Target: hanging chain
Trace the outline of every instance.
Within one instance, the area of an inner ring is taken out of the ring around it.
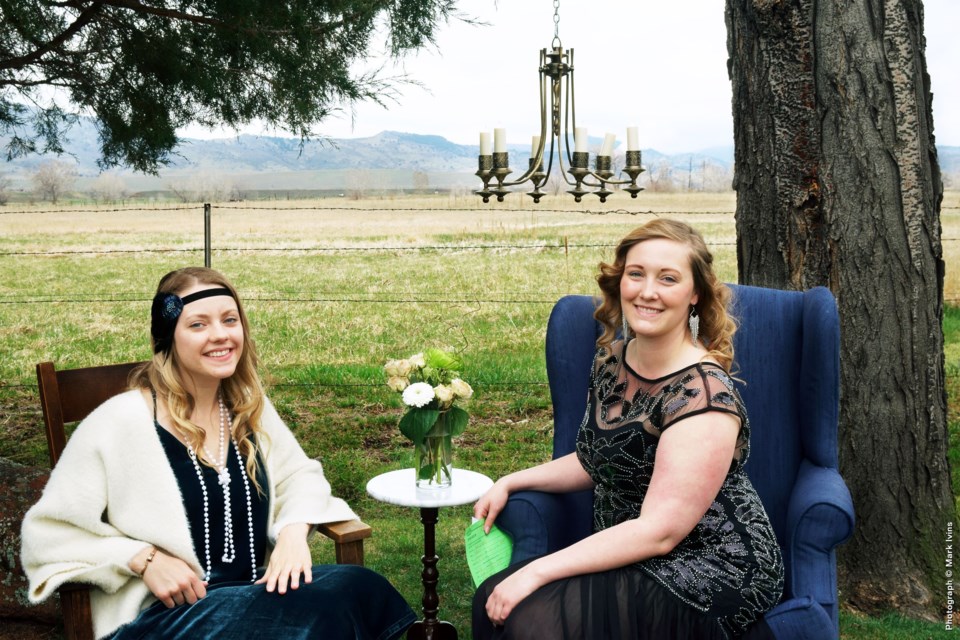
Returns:
[[[552,47],[555,48],[562,46],[559,36],[559,23],[560,19],[559,14],[559,10],[560,0],[554,0],[554,36],[552,44]]]

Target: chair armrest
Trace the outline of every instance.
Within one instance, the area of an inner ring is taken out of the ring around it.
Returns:
[[[805,459],[801,464],[787,511],[786,541],[784,547],[789,582],[787,595],[795,597],[810,596],[823,606],[835,621],[837,616],[836,565],[834,548],[852,536],[855,522],[853,504],[849,490],[836,469],[816,466]]]
[[[372,535],[372,528],[359,520],[353,520],[325,523],[316,526],[319,532],[333,541],[335,545],[336,564],[347,564],[364,565],[363,541]]]
[[[765,614],[764,618],[777,640],[839,640],[839,630],[835,621],[831,621],[830,616],[820,604],[810,597],[802,597],[783,601]]]
[[[334,522],[317,525],[317,531],[337,543],[344,543],[351,542],[368,538],[372,535],[372,528],[358,519],[344,521]]]
[[[510,534],[513,540],[512,564],[561,549],[589,535],[592,531],[592,490],[559,494],[536,491],[520,491],[510,496],[507,504],[496,520],[496,524]]]

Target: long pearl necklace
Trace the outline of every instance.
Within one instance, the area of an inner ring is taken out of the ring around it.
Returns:
[[[226,434],[230,417],[221,394],[217,396],[220,416],[219,435],[219,456],[216,460],[204,446],[204,451],[208,458],[213,461],[218,471],[218,481],[224,494],[224,548],[221,560],[225,563],[232,563],[236,557],[233,533],[233,522],[229,487],[231,478],[228,470],[227,460],[228,448]],[[247,519],[252,575],[251,582],[255,582],[257,573],[251,495],[248,477],[244,470],[244,463],[235,439],[231,433],[230,440],[233,444],[235,453],[240,469],[244,487],[247,512]],[[210,548],[209,515],[209,501],[206,483],[194,448],[188,448],[188,453],[197,474],[203,496],[204,528],[204,536],[206,563],[205,580],[209,581],[212,573],[212,564]]]

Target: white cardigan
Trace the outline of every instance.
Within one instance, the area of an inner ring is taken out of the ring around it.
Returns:
[[[37,504],[28,511],[23,521],[21,561],[29,580],[29,600],[36,603],[48,598],[63,582],[85,582],[100,588],[91,590],[91,605],[95,636],[101,639],[132,620],[156,599],[146,586],[127,566],[130,559],[148,545],[154,545],[188,563],[200,577],[203,573],[192,539],[179,487],[155,428],[152,413],[138,389],[111,398],[89,415],[73,433]],[[261,425],[268,437],[260,439],[269,482],[268,536],[273,544],[280,529],[293,522],[317,524],[357,518],[344,500],[333,497],[320,463],[307,457],[270,402],[266,403]]]

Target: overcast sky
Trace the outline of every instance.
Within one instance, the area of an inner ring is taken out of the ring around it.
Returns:
[[[587,127],[592,138],[610,131],[624,142],[627,126],[639,126],[640,146],[671,154],[733,144],[730,83],[728,79],[724,3],[720,0],[680,0],[668,3],[645,0],[564,0],[560,8],[559,37],[565,49],[574,49],[577,125]],[[423,84],[424,88],[405,86],[397,102],[384,107],[360,103],[351,117],[328,119],[316,132],[336,138],[365,137],[386,130],[439,135],[460,144],[478,144],[479,132],[506,127],[508,143],[528,144],[539,127],[538,69],[540,48],[550,48],[554,35],[553,2],[548,0],[460,0],[462,12],[488,23],[483,27],[454,22],[441,28],[436,47],[406,59],[400,68],[387,67],[387,73],[404,73]],[[928,67],[932,82],[935,132],[939,145],[960,145],[960,2],[956,0],[924,0]],[[183,132],[190,137],[223,136],[192,129]]]

